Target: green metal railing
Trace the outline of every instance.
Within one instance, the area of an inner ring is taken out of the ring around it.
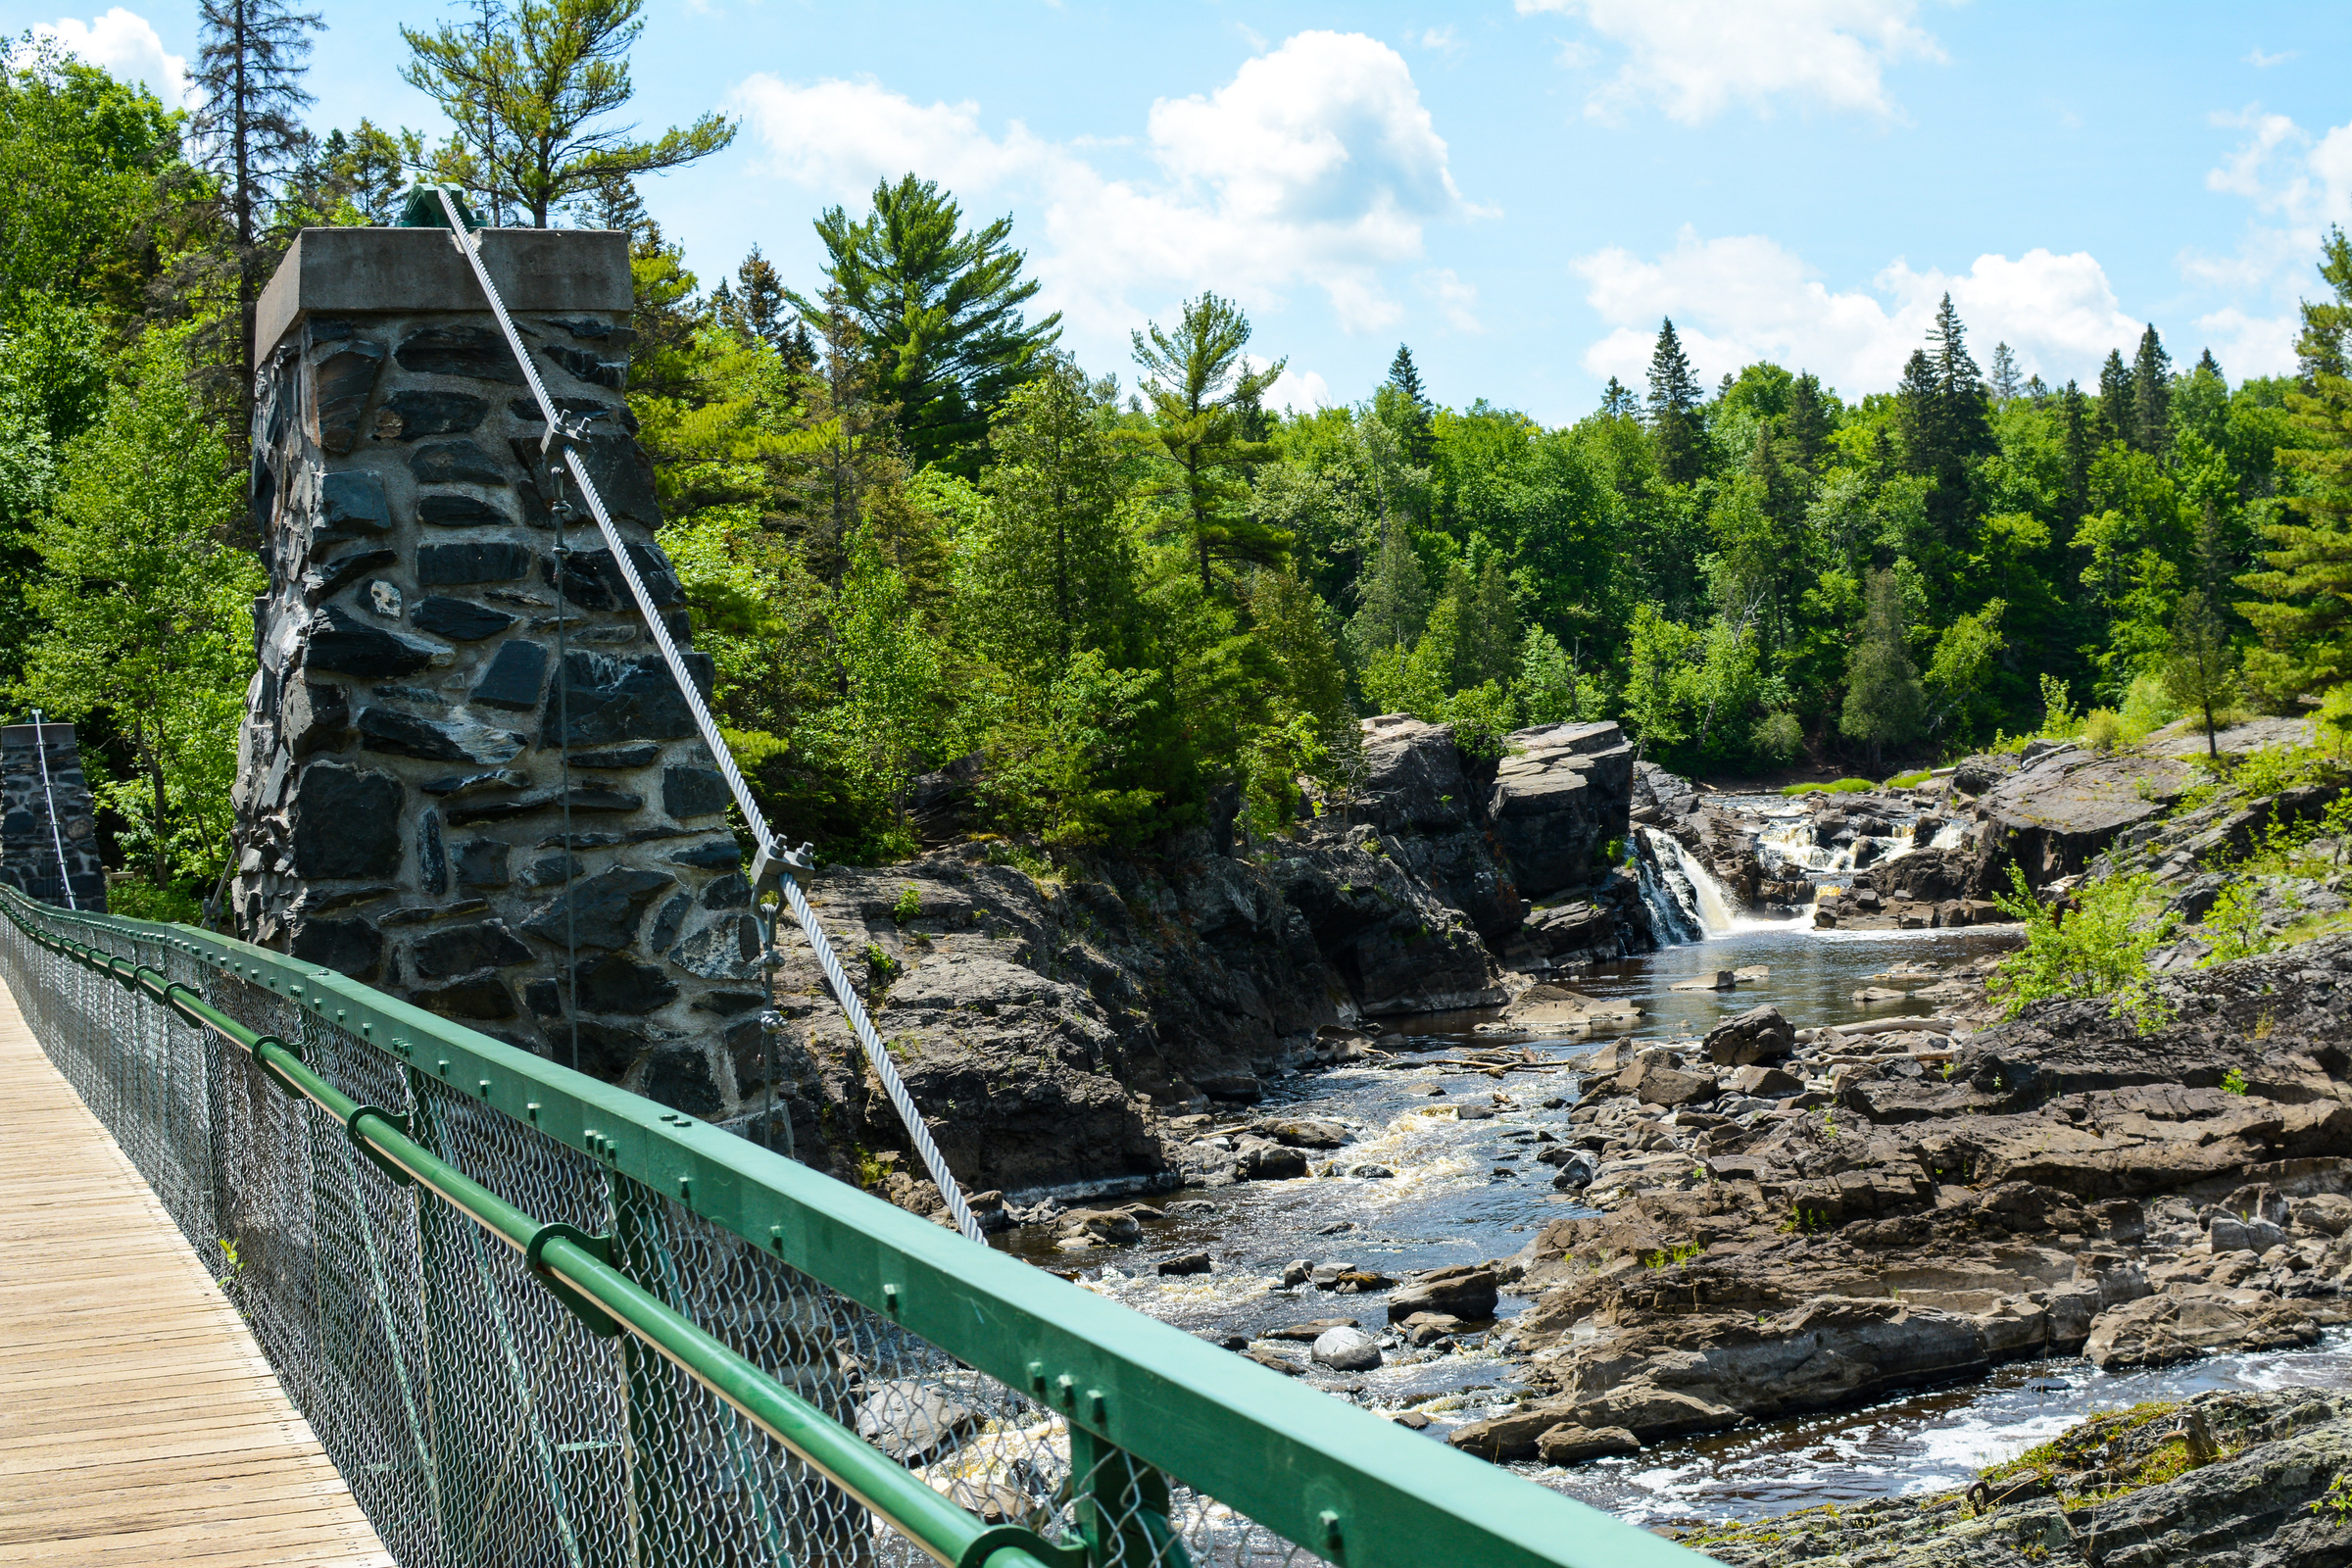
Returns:
[[[1646,1568],[1707,1559],[1266,1370],[727,1134],[311,965],[200,930],[60,910],[0,889],[0,970],[38,1038],[212,1265],[390,1550],[404,1566],[953,1564],[956,1568],[1169,1568],[1190,1563],[1478,1564]]]

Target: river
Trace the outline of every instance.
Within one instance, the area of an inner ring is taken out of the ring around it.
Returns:
[[[1273,1114],[1334,1119],[1355,1134],[1338,1159],[1387,1167],[1394,1176],[1259,1182],[1154,1196],[1171,1213],[1137,1247],[1073,1254],[1057,1251],[1048,1227],[1021,1227],[998,1244],[1149,1314],[1206,1337],[1254,1336],[1307,1319],[1355,1316],[1377,1333],[1380,1301],[1280,1287],[1284,1266],[1295,1259],[1348,1264],[1386,1274],[1511,1256],[1550,1220],[1591,1211],[1550,1188],[1551,1169],[1533,1160],[1538,1132],[1563,1136],[1580,1078],[1566,1063],[1600,1040],[1520,1040],[1544,1065],[1499,1078],[1454,1064],[1465,1047],[1493,1047],[1492,1014],[1412,1019],[1380,1043],[1394,1060],[1278,1078],[1260,1106],[1217,1120],[1220,1127]],[[2214,1357],[2162,1371],[2108,1377],[2079,1358],[2006,1366],[1988,1382],[1917,1394],[1878,1405],[1654,1446],[1634,1456],[1564,1469],[1519,1464],[1521,1472],[1638,1523],[1747,1520],[1801,1507],[1950,1488],[2098,1410],[2217,1387],[2343,1382],[2352,1368],[2352,1338],[2334,1333],[2311,1352]],[[2009,929],[1854,933],[1814,930],[1809,918],[1740,918],[1693,858],[1652,839],[1643,872],[1654,922],[1692,939],[1575,976],[1576,990],[1642,1008],[1637,1039],[1688,1041],[1727,1015],[1769,1001],[1800,1027],[1936,1011],[1927,1001],[1858,1003],[1853,994],[1897,965],[1955,967],[2014,945]],[[1422,1409],[1445,1426],[1491,1413],[1517,1393],[1515,1362],[1467,1341],[1460,1348],[1399,1349],[1374,1372],[1324,1379],[1324,1385],[1376,1410]],[[1852,849],[1812,849],[1795,833],[1775,851],[1820,885],[1852,863]],[[1212,1273],[1162,1278],[1151,1261],[1195,1250],[1212,1256]],[[1764,971],[1732,991],[1680,988],[1732,969]],[[1902,853],[1901,831],[1865,855]],[[1506,1294],[1498,1309],[1508,1318],[1530,1303]],[[1459,1106],[1493,1109],[1490,1118],[1461,1119]],[[1787,808],[1765,797],[1756,814]]]

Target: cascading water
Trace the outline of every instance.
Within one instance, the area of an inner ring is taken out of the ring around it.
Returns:
[[[1739,916],[1726,890],[1698,859],[1672,835],[1644,825],[1639,829],[1641,847],[1639,876],[1640,893],[1650,911],[1653,929],[1667,945],[1690,943],[1729,933],[1739,924]]]

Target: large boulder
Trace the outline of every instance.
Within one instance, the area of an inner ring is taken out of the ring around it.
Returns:
[[[1704,1038],[1703,1047],[1710,1060],[1719,1065],[1742,1067],[1782,1060],[1793,1051],[1795,1031],[1776,1006],[1768,1004],[1747,1010],[1718,1024]]]
[[[1494,1318],[1498,1297],[1499,1280],[1493,1270],[1479,1266],[1458,1265],[1433,1271],[1392,1294],[1387,1310],[1390,1322],[1402,1322],[1417,1313],[1444,1314],[1466,1321],[1486,1321]]]
[[[2159,815],[2194,782],[2192,766],[2177,760],[2135,752],[2096,753],[2069,745],[2027,758],[2025,764],[1989,786],[1979,808],[2007,838],[2008,851],[2035,887],[2079,871],[2120,832]]]
[[[1521,894],[1539,898],[1569,888],[1586,886],[1609,868],[1603,852],[1612,840],[1622,840],[1628,832],[1634,751],[1615,722],[1581,723],[1565,722],[1517,730],[1508,736],[1486,806],[1494,844],[1502,851]]]

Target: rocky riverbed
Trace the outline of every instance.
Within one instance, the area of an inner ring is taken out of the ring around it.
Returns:
[[[2047,1432],[2038,1390],[2192,1396],[2268,1364],[2339,1380],[2352,1252],[2352,936],[2220,964],[2201,926],[2232,859],[2273,822],[2313,819],[2334,791],[2217,796],[2161,754],[2120,759],[2056,745],[1969,761],[1907,790],[1787,798],[1712,792],[1634,761],[1611,726],[1554,726],[1495,764],[1461,756],[1443,729],[1391,719],[1367,726],[1367,784],[1290,841],[1248,846],[1215,827],[1157,857],[1061,861],[1049,876],[1014,846],[965,842],[895,868],[828,871],[812,891],[979,1210],[1018,1253],[1443,1440],[1647,1520],[1748,1517],[1801,1500],[1823,1453],[1933,1449],[1960,1430],[1991,1460]],[[2115,868],[2150,868],[2185,926],[2154,958],[2167,1025],[2144,1036],[2101,1001],[2040,1004],[2003,1023],[1984,982],[2018,934],[1991,900],[2016,866],[2051,900]],[[789,1030],[762,1043],[802,1146],[922,1213],[939,1200],[893,1153],[887,1114],[789,944],[780,991]],[[2339,876],[2262,879],[2269,930],[2342,906]],[[1905,1492],[1910,1469],[1887,1463],[1832,1491],[1861,1501]]]

